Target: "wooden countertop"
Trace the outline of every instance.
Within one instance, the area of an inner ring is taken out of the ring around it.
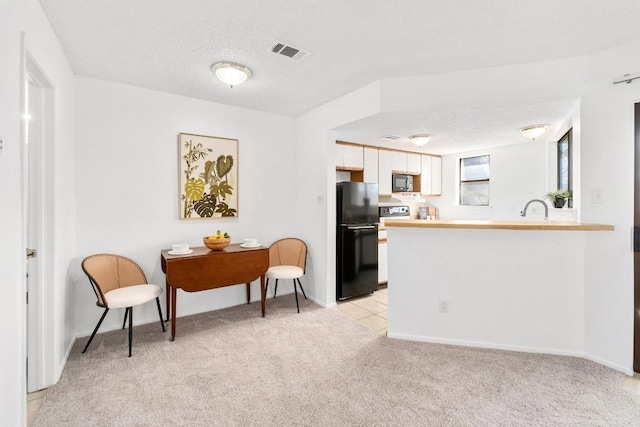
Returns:
[[[419,220],[385,220],[385,227],[396,227],[429,228],[472,229],[495,229],[518,230],[548,230],[581,231],[610,231],[614,230],[613,225],[580,223],[560,221],[500,221],[478,220]]]

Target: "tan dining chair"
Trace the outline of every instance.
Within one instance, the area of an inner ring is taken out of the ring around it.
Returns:
[[[294,284],[294,292],[296,300],[297,311],[300,313],[296,283],[297,282],[306,300],[307,298],[299,279],[305,274],[307,247],[304,241],[296,238],[287,238],[276,241],[269,247],[269,262],[270,266],[265,275],[267,280],[265,290],[265,294],[269,283],[269,279],[275,279],[274,294],[275,299],[277,290],[278,279],[292,279]]]
[[[111,254],[97,254],[85,258],[82,262],[82,269],[88,277],[97,298],[97,306],[105,309],[82,353],[86,352],[108,311],[113,308],[125,308],[125,315],[122,329],[124,329],[128,316],[129,324],[128,334],[129,348],[129,358],[132,354],[132,330],[133,322],[132,308],[155,299],[157,304],[158,311],[163,332],[165,331],[159,297],[162,293],[162,289],[159,285],[148,284],[144,273],[137,263],[132,260],[122,256]]]

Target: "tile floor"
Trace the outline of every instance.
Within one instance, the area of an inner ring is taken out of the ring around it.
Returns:
[[[370,295],[350,299],[337,303],[337,309],[345,315],[370,329],[375,331],[385,336],[387,332],[388,295],[386,287],[380,287],[377,291]]]

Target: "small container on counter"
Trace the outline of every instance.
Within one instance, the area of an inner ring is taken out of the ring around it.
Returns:
[[[437,210],[437,208],[433,207],[419,207],[418,210],[418,218],[422,220],[434,220],[438,219]]]

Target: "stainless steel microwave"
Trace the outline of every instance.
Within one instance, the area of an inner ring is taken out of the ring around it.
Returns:
[[[413,176],[406,174],[392,174],[392,192],[413,192]]]

